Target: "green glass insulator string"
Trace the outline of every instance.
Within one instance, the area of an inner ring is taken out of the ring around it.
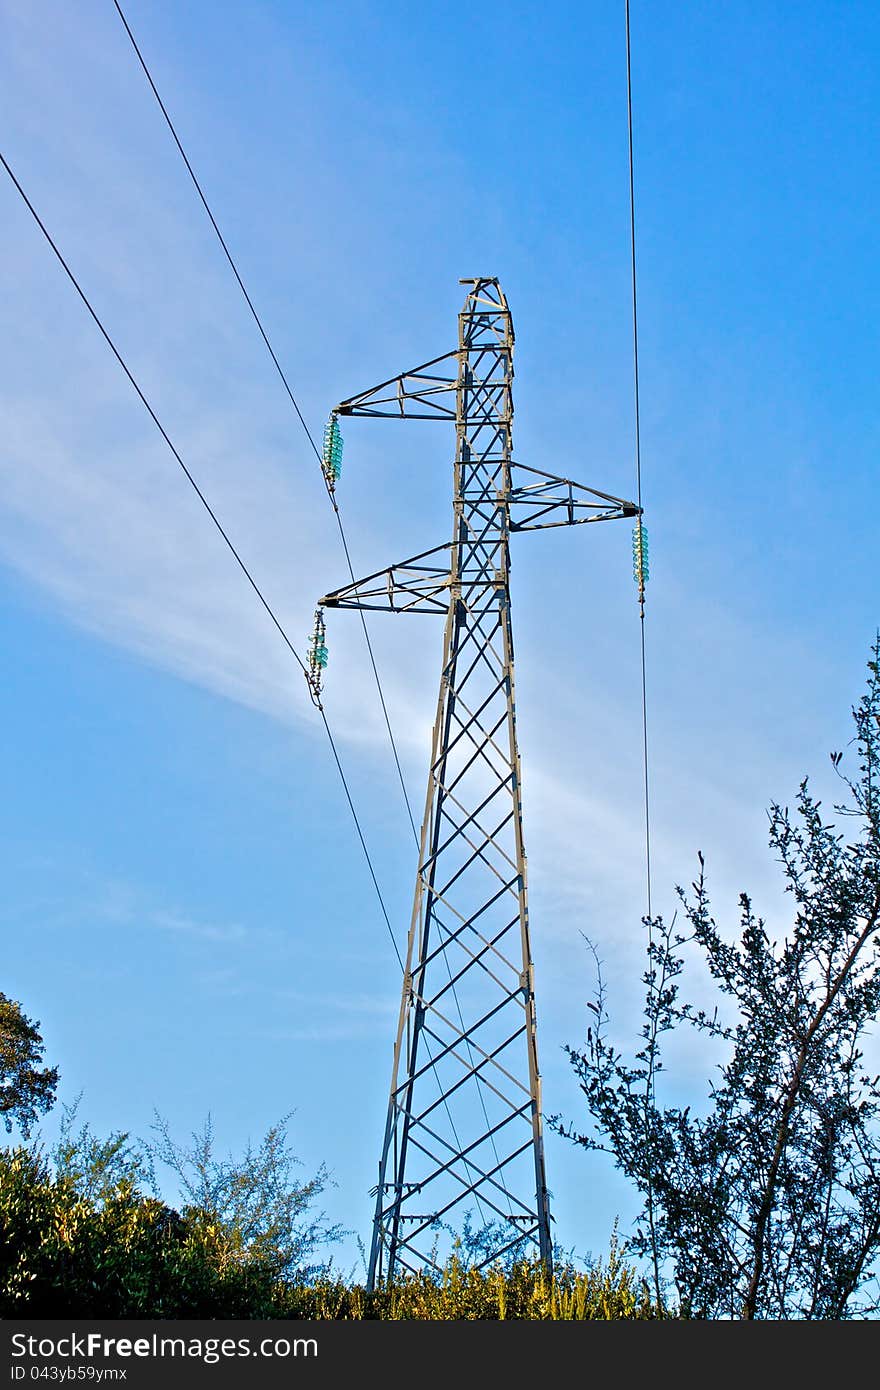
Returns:
[[[323,442],[322,469],[328,487],[332,493],[341,475],[343,448],[343,439],[340,431],[337,417],[335,413],[330,416],[324,431]]]
[[[641,598],[643,597],[645,586],[649,578],[649,557],[648,534],[644,523],[640,520],[634,528],[632,541],[633,573],[634,579],[639,588]]]

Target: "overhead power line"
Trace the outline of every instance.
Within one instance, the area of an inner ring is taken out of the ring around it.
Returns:
[[[79,283],[62,253],[22,187],[6,159],[0,151],[0,161],[68,278],[161,435],[261,604],[304,674],[308,678],[307,669],[280,622],[193,475],[190,471]]]
[[[633,135],[630,0],[625,2],[629,182],[632,322],[634,381],[635,445],[636,456],[637,500],[641,515],[642,509],[642,487],[638,331],[636,251]],[[650,804],[646,663],[644,589],[640,608],[641,688],[646,871],[647,916],[650,921],[652,915],[651,825]]]
[[[241,291],[254,322],[259,330],[261,338],[266,345],[269,354],[284,388],[298,417],[299,422],[303,429],[319,464],[323,463],[320,452],[318,452],[317,444],[304,418],[298,402],[293,394],[293,390],[279,362],[262,321],[247,290],[241,274],[236,265],[220,227],[207,201],[206,197],[186,152],[166,106],[153,79],[153,75],[147,66],[145,58],[140,50],[128,21],[125,15],[119,0],[112,0],[120,18],[140,64],[156,100],[173,139],[186,168],[200,201],[208,217],[227,260]],[[406,807],[406,814],[409,818],[410,828],[412,828],[413,838],[417,849],[421,847],[418,839],[418,832],[412,806],[406,787],[406,782],[403,776],[403,768],[400,764],[400,756],[391,724],[391,717],[388,712],[388,706],[385,701],[385,695],[377,665],[375,661],[375,655],[367,626],[367,621],[363,614],[363,610],[359,610],[360,624],[367,647],[367,652],[370,657],[370,665],[373,670],[373,676],[380,700],[382,711],[382,717],[385,721],[385,727],[388,732],[388,740],[392,750],[393,761],[398,772],[398,779]],[[345,561],[349,571],[350,579],[355,584],[355,572],[349,550],[349,545],[342,522],[342,514],[335,496],[327,484],[327,478],[324,473],[325,468],[321,467],[321,476],[324,480],[328,498],[331,503],[339,530],[339,539],[341,539],[343,552],[345,552]],[[342,772],[342,768],[334,741],[327,725],[327,718],[322,707],[318,704],[318,709],[324,722],[336,763],[339,768],[339,773],[345,786],[345,777]],[[446,967],[449,971],[449,979],[452,990],[452,996],[463,1027],[462,1011],[454,980],[453,982],[448,960],[446,960]],[[400,972],[403,972],[403,961],[391,925],[388,921],[388,913],[385,913],[385,922],[388,923],[388,928],[400,968]],[[348,785],[346,785],[346,795],[349,795],[349,804],[357,824],[357,818],[353,804],[348,791]],[[492,1148],[495,1152],[495,1158],[498,1163],[498,1151],[495,1146],[495,1138],[492,1136]],[[485,1116],[485,1101],[481,1090],[480,1097],[481,1105]],[[380,893],[380,901],[382,901],[379,885],[373,876],[375,890]],[[363,835],[361,835],[361,843],[366,854],[367,848],[363,841]],[[480,1205],[480,1198],[476,1200],[482,1216],[482,1209]],[[382,902],[382,912],[385,912],[385,906]],[[370,865],[370,872],[373,873],[373,866]],[[467,1046],[470,1053],[470,1041]],[[488,1126],[488,1114],[487,1116],[487,1128]],[[455,1124],[452,1129],[455,1130]]]
[[[309,672],[289,637],[283,625],[248,568],[212,506],[179,452],[59,248],[16,176],[4,155],[0,151],[0,162],[70,282],[185,476],[273,625],[309,683]],[[333,736],[325,713],[322,708],[319,712],[327,735],[374,888],[398,960],[404,968],[372,860]]]
[[[154,79],[118,0],[112,0],[123,26],[202,205],[205,211],[277,373],[319,465],[322,461],[322,456],[300,408],[290,384],[220,228]],[[413,837],[418,846],[418,834],[374,653],[365,617],[360,614],[361,624],[372,670]],[[324,478],[326,493],[333,509],[352,583],[355,577],[340,510],[334,495]]]
[[[114,4],[167,125],[233,273],[289,398],[319,462],[321,458],[317,445],[300,410],[292,389],[283,370],[217,223],[167,110],[139,48],[118,0],[114,0]]]

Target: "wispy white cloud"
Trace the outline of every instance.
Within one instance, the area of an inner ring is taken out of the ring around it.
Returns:
[[[145,920],[146,926],[178,934],[206,942],[227,944],[241,942],[249,935],[247,929],[240,924],[226,925],[200,922],[180,913],[159,911],[150,914]]]
[[[143,438],[121,456],[66,443],[35,406],[7,398],[1,402],[8,435],[0,464],[0,556],[47,594],[74,622],[166,669],[253,708],[287,719],[306,713],[307,693],[290,657],[206,515],[201,514],[172,458]],[[203,438],[194,467],[210,459],[213,498],[283,619],[304,650],[310,601],[308,575],[315,573],[314,548],[298,519],[297,494],[269,463],[262,468],[263,482],[246,495],[230,433],[219,426],[213,447]],[[258,518],[254,496],[271,492],[274,505]]]
[[[396,1011],[396,1007],[386,999],[357,992],[345,993],[313,993],[295,989],[279,988],[272,991],[273,997],[279,1000],[328,1012],[343,1012],[359,1015],[375,1015],[385,1018]]]
[[[264,944],[278,938],[278,934],[271,929],[245,925],[234,921],[206,921],[166,903],[157,902],[150,892],[133,882],[83,869],[78,874],[65,865],[66,894],[62,897],[50,892],[34,904],[34,914],[42,931],[63,931],[67,937],[86,926],[130,933],[165,933],[212,945],[236,946],[258,937]],[[221,967],[217,972],[218,979],[226,978]]]
[[[273,1043],[301,1042],[306,1043],[325,1043],[348,1042],[380,1036],[387,1036],[387,1024],[367,1023],[341,1015],[333,1022],[322,1022],[294,1027],[277,1027],[254,1035]]]

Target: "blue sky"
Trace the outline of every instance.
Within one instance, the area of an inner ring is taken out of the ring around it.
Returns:
[[[212,1111],[222,1143],[237,1148],[293,1108],[293,1142],[309,1168],[326,1159],[339,1184],[328,1200],[333,1218],[367,1235],[399,994],[397,969],[327,749],[299,675],[9,185],[2,201],[0,607],[6,668],[0,713],[4,989],[42,1020],[49,1053],[92,1124],[146,1133],[155,1106],[183,1133]],[[842,746],[880,612],[877,588],[877,129],[880,14],[872,4],[633,2],[644,491],[652,553],[648,637],[656,908],[668,913],[703,850],[721,921],[734,923],[737,892],[747,887],[774,923],[785,922],[776,870],[765,847],[767,802],[790,799],[804,772],[828,789],[827,751]],[[634,494],[623,4],[485,4],[472,15],[394,3],[128,4],[127,13],[313,431],[335,401],[454,346],[461,275],[498,274],[517,328],[515,449],[519,460],[625,497]],[[347,577],[318,472],[108,0],[0,2],[0,98],[3,150],[288,629],[305,646],[316,598]],[[637,607],[625,524],[518,537],[512,556],[519,715],[545,1107],[578,1119],[578,1092],[560,1049],[579,1040],[593,983],[581,931],[600,946],[622,1041],[636,1020],[644,911]],[[452,441],[438,428],[349,421],[340,496],[356,571],[366,573],[449,538]],[[415,873],[410,834],[355,616],[331,613],[326,701],[401,941]],[[439,657],[440,626],[375,617],[371,629],[414,805],[421,805]],[[600,1251],[630,1198],[606,1166],[550,1136],[547,1170],[563,1243]],[[682,1055],[681,1077],[696,1086],[702,1059]]]

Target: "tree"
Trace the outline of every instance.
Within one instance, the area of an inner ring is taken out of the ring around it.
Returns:
[[[593,1120],[591,1134],[563,1131],[583,1146],[608,1152],[638,1190],[644,1203],[630,1247],[651,1262],[656,1292],[671,1279],[683,1314],[703,1318],[841,1319],[865,1316],[880,1309],[876,1276],[880,1241],[880,1079],[865,1060],[866,1041],[880,1006],[880,635],[872,648],[867,689],[853,713],[856,770],[847,775],[841,752],[830,756],[845,789],[836,824],[828,822],[806,779],[800,784],[794,812],[774,802],[770,809],[769,838],[792,898],[793,921],[783,940],[773,940],[745,893],[741,897],[738,938],[730,942],[712,917],[703,864],[690,892],[678,889],[687,931],[648,918],[646,994],[641,1043],[630,1062],[605,1039],[608,1021],[601,973],[585,1048],[568,1050]],[[702,1114],[657,1100],[664,1035],[689,1029],[720,1047],[722,1059]],[[704,958],[721,1000],[712,1012],[679,999],[689,948]]]
[[[27,1138],[38,1114],[47,1112],[54,1103],[58,1077],[58,1068],[41,1068],[44,1046],[39,1030],[39,1022],[34,1023],[24,1014],[19,1003],[0,993],[0,1110],[7,1132],[11,1132],[14,1120]]]
[[[154,1127],[157,1139],[145,1146],[151,1165],[158,1162],[169,1167],[177,1180],[182,1200],[182,1215],[200,1220],[222,1232],[229,1259],[259,1261],[278,1280],[313,1278],[327,1270],[326,1261],[316,1261],[316,1252],[339,1240],[343,1233],[338,1225],[329,1225],[323,1212],[314,1213],[313,1207],[331,1181],[323,1163],[314,1176],[302,1182],[294,1173],[301,1163],[289,1147],[287,1127],[289,1115],[270,1128],[256,1149],[249,1143],[241,1158],[217,1156],[212,1121],[209,1115],[201,1131],[192,1134],[189,1145],[180,1145],[171,1137],[167,1123],[158,1115]]]
[[[308,1278],[330,1288],[329,1262],[317,1263],[319,1248],[339,1233],[310,1209],[328,1181],[324,1168],[306,1182],[296,1178],[284,1122],[272,1127],[257,1149],[250,1147],[240,1159],[216,1157],[210,1121],[188,1146],[177,1144],[161,1121],[158,1142],[146,1146],[117,1131],[102,1139],[86,1123],[77,1127],[77,1103],[64,1108],[59,1141],[48,1159],[40,1144],[0,1151],[0,1316],[206,1317],[249,1318],[285,1317],[294,1313]],[[171,1162],[186,1203],[179,1212],[166,1204],[155,1189],[155,1161]]]

